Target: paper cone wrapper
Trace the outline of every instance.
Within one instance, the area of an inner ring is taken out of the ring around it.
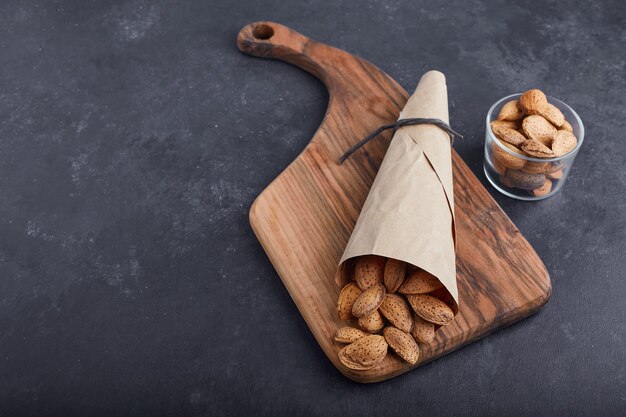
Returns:
[[[456,314],[458,310],[458,292],[456,278],[454,201],[450,138],[445,131],[433,125],[426,124],[401,127],[395,133],[366,200],[338,267],[336,280],[341,286],[349,281],[353,272],[352,260],[356,257],[373,254],[404,261],[425,270],[439,279],[452,299],[447,300]],[[431,71],[423,75],[414,93],[408,100],[398,118],[437,118],[449,124],[446,77],[438,71]]]

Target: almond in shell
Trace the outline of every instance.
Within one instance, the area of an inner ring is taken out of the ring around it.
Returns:
[[[350,369],[359,370],[365,370],[373,368],[383,360],[387,353],[388,345],[384,337],[379,335],[372,335],[361,338],[349,345],[343,348],[339,353],[339,358],[342,363]]]
[[[527,162],[521,158],[514,155],[515,154],[523,155],[523,152],[518,148],[511,144],[504,142],[498,142],[513,153],[510,153],[500,147],[499,144],[494,141],[491,145],[493,159],[498,163],[508,168],[515,169],[520,169]]]
[[[561,110],[549,102],[539,114],[555,126],[558,127],[562,126],[565,121],[565,118]]]
[[[521,149],[528,155],[532,157],[539,158],[552,158],[556,156],[553,150],[541,143],[534,140],[527,140],[521,145]]]
[[[368,315],[379,308],[385,298],[386,290],[383,284],[375,284],[363,292],[356,300],[352,308],[352,314],[356,317],[360,317]]]
[[[361,338],[369,335],[369,334],[359,329],[352,327],[347,326],[338,329],[335,335],[335,341],[342,343],[352,343]]]
[[[383,331],[384,336],[388,344],[397,355],[410,364],[413,365],[419,360],[419,348],[416,342],[411,335],[393,326],[388,326]]]
[[[419,269],[414,271],[408,276],[403,284],[399,287],[398,292],[402,294],[423,294],[431,292],[439,288],[443,287],[442,283],[433,275],[421,269]]]
[[[339,353],[339,358],[342,363],[343,364],[347,367],[353,370],[364,371],[362,370],[367,370],[371,369],[376,366],[376,364],[372,365],[365,366],[359,363],[354,361],[349,357],[346,355],[345,350],[346,350],[348,346],[345,346]]]
[[[576,148],[577,142],[576,136],[572,133],[566,130],[558,130],[555,135],[552,144],[552,150],[556,156],[563,156],[567,154]]]
[[[428,343],[432,341],[435,337],[435,326],[434,324],[423,319],[415,313],[414,316],[414,324],[412,329],[411,334],[417,342],[424,343]]]
[[[523,111],[519,108],[518,104],[518,100],[511,100],[503,105],[498,115],[497,120],[502,121],[502,120],[511,121],[516,121],[521,119],[524,115]]]
[[[435,324],[446,325],[450,323],[454,317],[454,314],[451,308],[444,302],[432,296],[423,294],[419,294],[417,295],[407,295],[407,298],[411,306],[417,315],[425,320]]]
[[[490,126],[494,134],[497,129],[503,128],[518,129],[520,125],[519,121],[494,120],[490,122]]]
[[[536,89],[532,89],[525,92],[520,96],[519,101],[519,106],[526,114],[531,115],[540,114],[548,103],[547,99],[545,95],[541,90]]]
[[[352,316],[352,309],[354,304],[356,300],[363,292],[356,283],[350,281],[341,291],[338,299],[337,306],[338,317],[342,320],[349,320]]]
[[[394,293],[405,279],[406,269],[406,263],[400,260],[389,258],[386,263],[384,270],[384,284],[388,292]]]
[[[560,127],[561,130],[565,130],[571,133],[573,133],[573,128],[570,123],[569,123],[566,119]]]
[[[494,158],[493,157],[492,164],[492,165],[494,169],[498,174],[503,175],[505,174],[507,168],[498,160]]]
[[[383,282],[383,276],[386,259],[383,257],[375,255],[366,255],[358,258],[355,263],[355,279],[357,283],[362,290],[365,290],[376,284]]]
[[[380,313],[394,326],[405,332],[410,332],[413,324],[412,313],[410,308],[404,298],[396,294],[392,294],[388,293],[385,298],[379,309]]]
[[[522,171],[535,174],[544,173],[549,169],[551,163],[545,162],[546,163],[538,162],[527,161],[525,165],[521,168]]]
[[[565,164],[561,161],[556,161],[558,162],[554,162],[550,163],[550,165],[545,171],[547,174],[555,172],[563,169],[564,165]]]
[[[514,129],[503,127],[499,127],[494,130],[494,134],[501,140],[516,146],[524,142],[527,138],[522,134]]]
[[[555,127],[543,117],[539,115],[533,115],[525,118],[522,123],[522,127],[525,133],[528,138],[539,142],[546,146],[551,146],[552,141],[557,131],[556,127]]]
[[[546,175],[547,178],[554,179],[559,179],[563,177],[563,173],[564,174],[562,169],[558,169],[557,171],[551,172],[547,174]]]
[[[506,176],[506,171],[504,175],[500,175],[499,179],[500,179],[501,184],[505,186],[510,188],[514,188],[515,186],[510,179]]]
[[[552,188],[552,183],[550,179],[546,179],[543,186],[540,187],[536,189],[530,191],[531,194],[536,197],[540,197],[549,194]]]
[[[545,182],[545,174],[534,174],[516,170],[507,170],[506,177],[514,187],[520,188],[526,190],[533,190],[539,188],[543,186]]]
[[[538,174],[539,173],[548,174],[562,169],[563,165],[561,162],[540,162],[528,161],[521,170],[530,173]]]
[[[379,311],[380,310],[376,310],[371,313],[367,315],[358,318],[358,323],[361,328],[371,333],[377,333],[384,328],[384,321],[382,316]]]

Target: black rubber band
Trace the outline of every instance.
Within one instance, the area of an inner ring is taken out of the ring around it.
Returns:
[[[364,145],[386,130],[393,129],[392,137],[396,130],[402,127],[406,126],[424,124],[432,124],[442,129],[448,133],[450,137],[451,145],[454,145],[454,135],[460,138],[464,138],[462,135],[450,128],[448,124],[439,119],[429,118],[407,118],[398,120],[394,123],[381,126],[349,149],[340,157],[339,164],[343,164],[344,161]]]

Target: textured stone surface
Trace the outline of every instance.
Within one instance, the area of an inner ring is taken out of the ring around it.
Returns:
[[[626,11],[622,1],[522,2],[446,1],[341,2],[229,1],[65,1],[5,0],[0,5],[0,415],[293,415],[458,415],[621,415],[626,407],[626,203],[625,78]],[[363,56],[412,90],[423,71],[434,68],[447,73],[452,125],[466,136],[455,147],[483,182],[482,161],[485,114],[492,103],[504,95],[536,86],[574,106],[584,120],[588,134],[566,186],[559,195],[538,203],[516,202],[490,191],[541,255],[553,279],[554,297],[539,314],[409,374],[369,387],[349,382],[334,369],[315,342],[248,225],[247,212],[255,196],[300,152],[323,117],[328,97],[322,85],[306,73],[282,63],[251,58],[236,51],[235,37],[242,25],[261,19],[275,20],[315,38]]]

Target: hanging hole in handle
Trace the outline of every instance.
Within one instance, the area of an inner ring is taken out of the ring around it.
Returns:
[[[271,38],[274,34],[274,30],[270,25],[264,24],[258,24],[253,30],[253,34],[254,38],[261,40],[266,40]]]

